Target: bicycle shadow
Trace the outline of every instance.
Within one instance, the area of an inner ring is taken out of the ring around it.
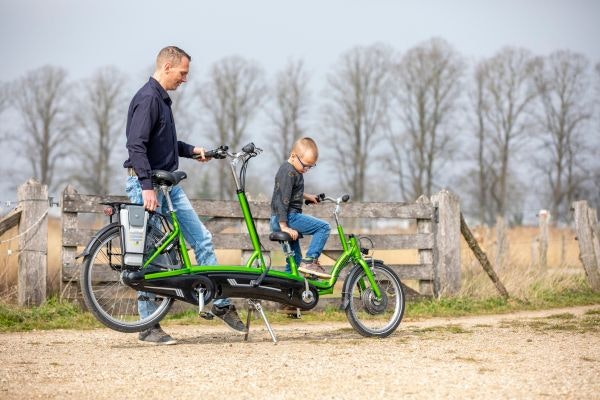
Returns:
[[[278,343],[324,343],[328,342],[335,343],[359,341],[372,340],[387,340],[395,337],[398,338],[406,335],[400,331],[393,333],[390,337],[385,339],[364,337],[349,327],[347,328],[340,328],[308,331],[302,330],[295,331],[290,329],[282,330],[274,329]],[[202,333],[189,337],[183,337],[177,341],[181,344],[193,345],[204,344],[227,343],[273,343],[270,335],[267,329],[261,328],[254,330],[251,329],[247,341],[245,341],[244,336],[228,332],[225,332],[221,335],[213,333]]]

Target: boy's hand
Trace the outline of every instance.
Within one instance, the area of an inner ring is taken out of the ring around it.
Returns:
[[[281,227],[281,230],[284,232],[288,233],[292,239],[293,240],[297,240],[298,238],[298,232],[295,230],[289,227]]]
[[[305,204],[309,204],[309,203],[313,204],[317,204],[319,202],[318,197],[317,195],[311,194],[305,194],[307,193],[303,194],[303,197],[305,201]]]

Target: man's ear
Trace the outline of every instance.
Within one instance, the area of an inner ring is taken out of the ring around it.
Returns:
[[[163,72],[168,73],[172,67],[172,64],[169,62],[165,62],[163,65],[163,69],[162,67]]]

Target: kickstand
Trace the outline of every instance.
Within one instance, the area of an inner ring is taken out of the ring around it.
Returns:
[[[252,311],[255,310],[259,312],[271,336],[274,343],[278,343],[274,332],[271,327],[265,314],[260,301],[252,299],[248,299],[248,312],[246,325],[247,331],[243,340],[247,341],[248,339]]]

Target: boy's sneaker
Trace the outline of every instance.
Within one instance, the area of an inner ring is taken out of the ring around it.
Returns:
[[[248,332],[246,327],[240,319],[238,314],[234,305],[230,305],[222,308],[218,307],[213,304],[211,311],[212,314],[223,321],[230,329],[239,334],[244,334]]]
[[[169,335],[163,331],[161,327],[158,324],[153,327],[144,331],[140,332],[138,336],[138,340],[143,343],[155,345],[172,345],[178,342]]]
[[[320,278],[327,279],[331,278],[331,275],[327,273],[323,267],[322,267],[317,259],[303,259],[300,264],[298,271],[306,275],[313,275]]]

